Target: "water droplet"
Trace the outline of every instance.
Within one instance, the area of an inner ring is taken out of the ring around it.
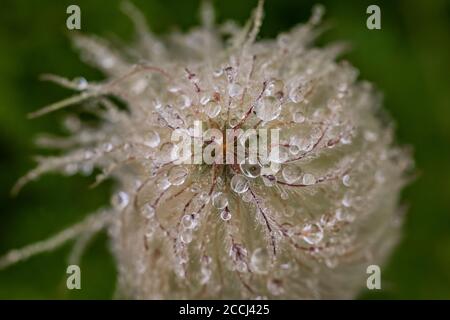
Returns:
[[[300,151],[300,147],[298,145],[294,144],[290,144],[289,148],[289,152],[293,155],[297,155]]]
[[[312,224],[307,224],[303,227],[302,232],[302,236],[304,240],[308,243],[312,245],[318,244],[323,238],[323,230],[318,224],[314,223]]]
[[[253,253],[251,257],[250,262],[252,268],[254,272],[258,273],[263,274],[267,273],[269,269],[270,263],[269,255],[266,249],[262,248],[257,248]]]
[[[346,207],[350,207],[352,202],[352,200],[350,196],[351,195],[346,194],[346,196],[345,194],[342,200],[342,204]]]
[[[271,294],[275,295],[276,296],[281,295],[284,291],[282,280],[278,279],[272,279],[269,279],[267,283],[267,288]]]
[[[210,197],[207,192],[203,191],[198,194],[198,198],[200,202],[205,204],[209,203],[210,199]]]
[[[113,145],[110,143],[106,143],[102,145],[102,148],[104,152],[111,152],[113,149]]]
[[[223,69],[221,68],[217,68],[219,69],[214,70],[213,75],[215,77],[220,77],[223,73]]]
[[[305,98],[306,94],[310,91],[312,86],[311,85],[309,82],[306,82],[296,88],[295,88],[289,93],[289,97],[293,103],[300,103],[305,101]]]
[[[141,212],[142,214],[145,218],[150,219],[154,216],[155,212],[155,209],[151,204],[147,203],[142,207]]]
[[[212,203],[215,208],[220,209],[224,209],[228,204],[228,200],[226,196],[221,192],[215,192],[212,197]]]
[[[232,128],[236,126],[238,123],[239,125],[240,119],[236,117],[231,115],[229,120],[228,122],[230,127]]]
[[[313,174],[307,173],[306,172],[303,176],[302,183],[305,185],[314,185],[316,183],[316,179]]]
[[[185,182],[188,175],[188,171],[185,167],[181,166],[174,166],[169,170],[168,175],[168,180],[171,184],[176,186],[181,185]]]
[[[351,183],[351,180],[349,175],[347,174],[343,176],[342,181],[343,185],[347,187],[350,187]]]
[[[170,183],[168,179],[165,177],[161,177],[156,181],[156,185],[158,188],[158,189],[163,191],[169,188],[170,187]]]
[[[159,134],[155,131],[151,131],[147,133],[145,139],[144,144],[152,148],[153,148],[158,146],[160,142],[160,138]]]
[[[301,170],[298,166],[294,165],[288,165],[284,167],[282,171],[282,175],[286,182],[289,183],[294,183],[299,180],[299,179],[301,175]]]
[[[246,192],[248,190],[249,186],[247,179],[243,176],[238,174],[238,175],[233,176],[230,183],[232,190],[239,194],[242,193]]]
[[[351,143],[352,142],[352,138],[351,134],[345,134],[340,140],[343,144],[347,145]]]
[[[266,88],[265,92],[267,96],[277,96],[282,95],[282,93],[284,85],[283,81],[278,79],[274,79],[270,80],[266,87]]]
[[[260,119],[267,122],[276,119],[280,115],[281,109],[281,105],[278,99],[273,96],[267,96],[263,98],[262,99],[262,100],[257,103],[255,107],[256,116]]]
[[[163,163],[167,163],[172,161],[176,159],[177,155],[177,146],[170,142],[165,142],[160,148],[158,155],[158,160]]]
[[[193,235],[191,229],[184,229],[180,234],[180,240],[185,244],[189,244],[193,239]]]
[[[301,111],[296,111],[293,115],[293,121],[296,123],[303,123],[305,120],[306,119],[304,115]]]
[[[227,221],[231,219],[232,215],[231,214],[228,210],[225,210],[221,212],[220,216],[223,221]]]
[[[244,161],[244,162],[240,164],[240,168],[243,174],[247,177],[251,178],[255,178],[259,176],[261,172],[261,166],[258,164],[254,164],[246,163],[246,161]]]
[[[206,105],[206,102],[207,104],[210,100],[210,96],[206,94],[204,95],[202,95],[200,99],[200,104],[202,105]]]
[[[78,90],[85,90],[88,86],[88,81],[83,77],[78,77],[73,80]]]
[[[221,110],[221,105],[215,101],[211,100],[205,106],[205,112],[208,116],[210,118],[214,118],[218,116]]]
[[[196,226],[196,222],[194,216],[190,214],[189,214],[182,216],[182,225],[187,229],[192,229]]]
[[[192,101],[191,100],[189,96],[182,94],[177,97],[176,105],[181,109],[182,109],[186,108],[190,106]]]
[[[235,82],[230,85],[228,91],[230,97],[235,97],[243,93],[243,88],[239,83]]]
[[[262,176],[262,177],[264,185],[268,187],[272,187],[276,184],[276,180],[275,176],[271,175],[266,175]]]
[[[200,184],[196,183],[195,183],[191,186],[190,190],[191,192],[196,193],[200,191],[201,189],[201,188]]]
[[[354,220],[353,218],[353,214],[348,211],[349,210],[339,208],[339,209],[336,210],[336,219],[340,221],[345,221],[350,222]]]
[[[128,205],[129,201],[129,196],[126,192],[122,191],[120,191],[113,195],[113,196],[111,200],[112,205],[117,208],[121,210],[125,208]]]
[[[261,175],[273,175],[277,173],[277,172],[281,170],[281,164],[276,162],[271,161],[271,158],[272,154],[271,154],[267,157],[259,157],[259,163],[261,166]]]

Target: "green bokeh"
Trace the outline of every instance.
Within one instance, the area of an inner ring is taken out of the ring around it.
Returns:
[[[371,80],[384,92],[385,106],[397,123],[398,141],[414,147],[418,178],[403,194],[403,203],[409,207],[405,222],[403,238],[383,272],[383,290],[362,293],[362,298],[377,299],[383,298],[450,299],[450,162],[450,1],[321,1],[327,8],[325,21],[331,28],[320,38],[319,43],[336,40],[347,40],[354,48],[345,57],[361,70],[361,78]],[[131,39],[133,30],[130,21],[119,11],[119,1],[3,0],[0,5],[0,242],[0,255],[8,250],[42,239],[77,221],[107,202],[111,184],[88,191],[92,178],[78,176],[69,178],[49,175],[27,186],[17,198],[11,198],[8,193],[15,180],[33,166],[32,156],[40,152],[33,145],[33,138],[40,132],[61,133],[61,120],[66,110],[35,120],[26,120],[26,113],[70,95],[67,90],[38,81],[38,76],[46,72],[64,75],[70,78],[82,75],[88,79],[102,79],[102,74],[80,62],[70,43],[65,23],[67,6],[76,3],[82,8],[82,31],[109,37],[117,36],[127,41]],[[99,234],[92,243],[82,261],[82,290],[68,291],[65,287],[66,258],[70,250],[69,244],[54,252],[43,254],[0,272],[0,298],[63,299],[112,298],[115,285],[115,269],[105,234]],[[144,12],[152,29],[159,34],[175,28],[184,30],[198,23],[198,1],[176,0],[134,0],[135,4]],[[261,37],[271,37],[307,19],[314,1],[296,0],[268,0]],[[257,1],[227,0],[214,3],[219,21],[234,19],[243,24]],[[378,4],[382,11],[382,30],[368,30],[365,25],[367,16],[365,12],[368,4]]]

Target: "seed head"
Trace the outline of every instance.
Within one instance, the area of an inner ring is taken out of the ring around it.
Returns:
[[[322,7],[316,7],[311,19],[274,39],[255,41],[264,15],[261,1],[249,22],[241,29],[230,23],[215,27],[211,6],[205,5],[202,11],[203,25],[185,34],[174,33],[161,40],[146,30],[144,19],[138,11],[128,3],[123,7],[136,25],[138,38],[134,45],[123,50],[114,50],[104,40],[77,35],[74,42],[83,52],[82,58],[105,72],[106,80],[100,83],[88,83],[83,77],[72,81],[56,76],[45,77],[80,93],[32,114],[36,116],[74,104],[89,100],[84,109],[99,119],[97,127],[88,126],[75,117],[68,118],[67,126],[73,132],[69,137],[40,139],[40,144],[66,149],[65,155],[40,159],[39,166],[19,181],[18,187],[48,171],[91,174],[93,168],[101,169],[95,183],[111,178],[116,182],[117,190],[112,197],[111,206],[78,225],[72,233],[11,254],[0,261],[4,266],[54,246],[77,235],[108,228],[119,275],[119,292],[123,297],[148,299],[161,298],[351,298],[364,286],[367,265],[382,264],[399,236],[398,196],[411,163],[409,155],[393,145],[393,127],[379,119],[380,96],[369,83],[357,80],[358,71],[345,61],[336,61],[344,46],[337,44],[317,48],[311,44],[317,36]],[[197,136],[193,127],[197,120],[207,129],[242,131],[250,129],[278,130],[279,134],[278,152],[253,163],[176,163],[180,156],[180,144],[172,140],[173,131],[180,130],[202,147],[212,143],[227,151],[240,142],[239,135],[234,143]],[[126,108],[120,107],[112,95],[125,103]]]

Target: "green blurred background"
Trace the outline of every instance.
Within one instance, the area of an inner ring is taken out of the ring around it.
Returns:
[[[403,192],[403,203],[409,207],[405,222],[403,238],[386,267],[382,269],[383,289],[379,291],[362,291],[361,299],[432,299],[450,299],[450,161],[450,1],[320,1],[328,9],[324,20],[332,27],[318,40],[319,44],[335,40],[348,40],[354,47],[345,57],[361,70],[361,78],[372,80],[385,94],[385,106],[396,121],[399,143],[413,146],[419,177]],[[117,36],[126,41],[132,40],[133,30],[131,23],[119,10],[119,1],[15,0],[2,0],[0,6],[0,255],[11,249],[45,238],[70,225],[109,201],[110,184],[88,191],[92,178],[79,176],[65,178],[55,175],[48,175],[27,186],[17,198],[11,198],[8,193],[15,180],[33,166],[32,156],[40,152],[33,145],[34,136],[40,132],[62,133],[61,119],[68,111],[62,111],[34,120],[26,120],[26,113],[68,96],[71,92],[50,84],[38,81],[38,76],[43,73],[61,74],[70,78],[81,76],[96,80],[103,79],[99,72],[83,64],[72,49],[65,24],[67,6],[76,2],[82,9],[82,31],[112,38]],[[67,290],[65,286],[67,257],[71,247],[67,245],[54,252],[43,254],[0,272],[0,299],[28,298],[35,299],[110,299],[113,295],[116,280],[114,262],[108,251],[106,235],[101,233],[93,241],[82,261],[82,290]],[[158,34],[177,28],[184,30],[197,24],[199,1],[183,0],[133,0],[135,4],[144,12],[152,29]],[[265,17],[260,37],[271,37],[307,19],[315,1],[291,0],[267,0],[265,6]],[[257,0],[214,1],[218,20],[234,19],[243,25]],[[369,4],[379,4],[382,14],[382,30],[366,29],[366,9]]]

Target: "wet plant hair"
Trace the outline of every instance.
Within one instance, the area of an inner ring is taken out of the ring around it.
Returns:
[[[136,25],[137,37],[135,44],[122,49],[115,49],[105,40],[93,36],[75,35],[74,44],[81,49],[83,59],[105,73],[105,81],[92,83],[82,78],[71,80],[53,75],[43,77],[75,91],[75,95],[30,114],[34,118],[78,103],[101,120],[97,127],[88,126],[74,115],[68,120],[69,136],[40,138],[40,145],[64,150],[62,155],[40,158],[37,167],[18,181],[14,191],[45,173],[54,171],[72,174],[80,172],[90,174],[94,167],[102,171],[95,178],[95,185],[112,178],[117,188],[110,205],[51,238],[11,252],[0,259],[3,268],[41,252],[51,250],[69,240],[75,240],[74,256],[79,257],[88,238],[99,230],[107,229],[118,270],[118,296],[137,299],[258,298],[353,298],[365,284],[367,265],[382,265],[399,237],[402,218],[398,206],[400,191],[407,181],[406,173],[412,164],[409,153],[393,144],[393,125],[380,119],[381,97],[369,82],[358,80],[358,71],[347,62],[336,60],[345,47],[340,43],[317,48],[312,44],[321,31],[319,24],[323,11],[321,6],[316,6],[310,20],[273,39],[256,40],[263,18],[263,4],[261,0],[248,22],[242,29],[230,22],[216,27],[212,7],[206,2],[201,11],[202,25],[184,34],[176,32],[160,38],[148,31],[143,15],[128,2],[122,7]],[[279,129],[281,152],[250,166],[242,164],[176,164],[178,145],[171,140],[173,130],[183,130],[199,141],[193,132],[194,121],[201,121],[206,128],[227,129]],[[117,98],[126,104],[125,110],[116,104]]]

